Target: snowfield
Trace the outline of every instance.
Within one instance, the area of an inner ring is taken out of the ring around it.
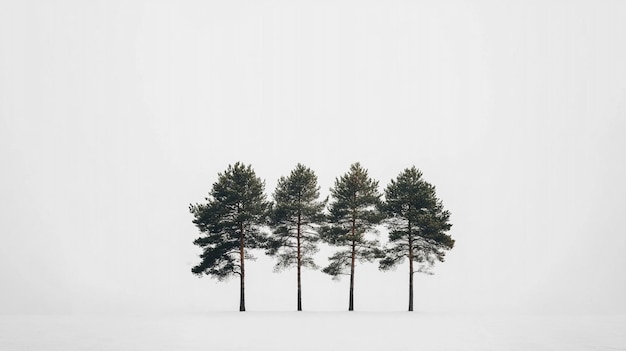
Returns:
[[[397,312],[219,312],[190,315],[90,315],[0,316],[0,351],[22,350],[151,350],[365,350],[626,350],[626,316],[595,316],[463,315]]]

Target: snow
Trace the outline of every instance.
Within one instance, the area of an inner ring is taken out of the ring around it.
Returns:
[[[592,316],[484,315],[462,315],[413,312],[356,312],[217,312],[188,315],[0,315],[0,351],[23,350],[204,350],[387,350],[626,350],[626,316],[596,315]]]

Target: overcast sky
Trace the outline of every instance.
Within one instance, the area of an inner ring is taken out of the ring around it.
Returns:
[[[626,312],[625,160],[626,140],[626,2],[614,1],[2,1],[0,9],[0,313],[31,313],[113,311],[192,311],[237,310],[238,280],[222,283],[190,274],[200,251],[191,243],[198,235],[187,205],[203,201],[218,173],[237,160],[253,166],[271,195],[277,180],[300,162],[317,172],[324,197],[335,180],[358,160],[383,187],[402,170],[413,165],[421,169],[450,212],[456,246],[430,276],[417,275],[415,304],[418,311],[488,311],[593,313]],[[406,264],[389,273],[380,273],[372,263],[356,268],[355,309],[360,310],[406,310],[408,293]],[[295,310],[296,272],[272,273],[273,260],[261,257],[247,266],[247,310]],[[305,310],[346,310],[349,279],[335,282],[318,271],[303,272],[303,306]],[[322,265],[332,250],[324,247],[317,260]]]

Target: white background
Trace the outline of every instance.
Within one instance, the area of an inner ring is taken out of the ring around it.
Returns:
[[[626,71],[626,2],[616,1],[317,1],[0,1],[0,313],[47,313],[235,310],[238,306],[238,280],[221,283],[189,273],[200,251],[191,244],[198,235],[187,206],[203,200],[220,171],[238,160],[253,166],[271,194],[278,178],[301,162],[316,171],[325,197],[335,178],[358,160],[383,187],[405,167],[418,166],[451,212],[456,246],[432,276],[416,277],[416,308],[422,311],[546,313],[626,313],[626,238],[624,234]],[[402,311],[407,306],[407,266],[386,274],[369,264],[356,266],[356,310]],[[295,270],[273,274],[271,258],[262,258],[247,266],[247,310],[295,310]],[[347,308],[348,281],[334,282],[320,272],[304,271],[304,310],[342,310]],[[320,265],[332,251],[325,247],[317,258]]]

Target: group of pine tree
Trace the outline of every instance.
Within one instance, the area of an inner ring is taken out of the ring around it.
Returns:
[[[409,311],[413,311],[413,275],[417,272],[428,272],[435,262],[444,260],[445,252],[453,247],[454,241],[447,233],[451,227],[449,220],[450,215],[436,195],[435,187],[424,180],[420,171],[414,167],[403,170],[384,190],[384,198],[378,189],[378,182],[370,178],[367,171],[358,162],[352,165],[347,173],[337,178],[330,192],[330,201],[321,199],[316,173],[299,163],[289,176],[279,178],[272,201],[268,201],[265,194],[265,184],[248,164],[236,163],[220,173],[204,203],[190,205],[190,211],[194,217],[193,222],[202,234],[193,243],[202,249],[200,264],[192,268],[192,273],[200,276],[204,274],[223,280],[232,276],[240,276],[240,311],[245,311],[245,260],[252,258],[250,249],[263,249],[268,255],[276,257],[276,270],[295,266],[297,270],[297,310],[302,311],[301,267],[318,268],[313,259],[321,241],[338,249],[328,260],[329,264],[321,270],[336,279],[342,275],[350,275],[349,311],[354,310],[354,283],[356,263],[379,260],[379,268],[386,271],[409,259]],[[378,224],[385,224],[390,231],[386,246],[371,238]]]

